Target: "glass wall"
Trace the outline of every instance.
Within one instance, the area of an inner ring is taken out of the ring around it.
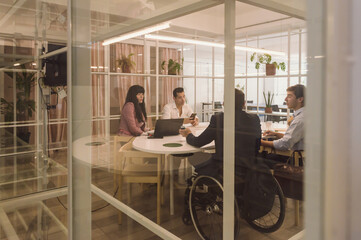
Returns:
[[[161,118],[165,105],[174,103],[173,88],[184,87],[186,104],[195,112],[200,123],[194,127],[185,122],[195,136],[206,129],[212,116],[223,111],[225,98],[230,94],[226,87],[224,46],[208,45],[212,43],[223,44],[229,36],[224,36],[224,5],[213,1],[119,1],[82,1],[69,5],[26,1],[25,5],[17,7],[5,4],[9,10],[20,8],[21,15],[30,16],[33,23],[39,24],[31,32],[23,31],[24,39],[16,34],[25,26],[19,24],[23,19],[14,15],[9,21],[17,27],[11,31],[7,28],[1,34],[1,57],[7,65],[2,65],[0,71],[1,96],[0,203],[2,217],[0,238],[16,234],[19,239],[39,238],[70,239],[124,239],[132,237],[139,239],[152,238],[196,239],[210,232],[217,239],[221,238],[224,227],[222,223],[223,206],[218,199],[224,196],[201,181],[191,186],[192,165],[196,165],[200,153],[206,160],[215,149],[214,143],[202,149],[189,146],[186,139],[179,136],[172,138],[148,139],[148,135],[155,135],[156,120]],[[283,117],[283,126],[289,116],[284,103],[287,87],[300,83],[307,85],[307,32],[304,21],[236,1],[236,13],[238,21],[252,12],[265,15],[264,22],[236,22],[236,45],[281,52],[282,56],[272,56],[272,61],[285,62],[286,70],[277,69],[275,75],[267,76],[263,64],[257,70],[251,58],[253,51],[235,50],[234,87],[243,91],[246,96],[246,112],[258,116],[261,122],[278,121],[268,116]],[[235,208],[235,233],[240,240],[246,237],[253,239],[265,238],[282,239],[291,237],[303,229],[303,211],[290,197],[276,207],[283,208],[286,217],[274,233],[264,233],[257,223],[258,218],[241,220],[245,210],[241,204]],[[179,38],[170,40],[154,39],[144,34],[109,44],[104,44],[108,39],[159,24],[170,20],[170,28],[150,32],[149,34]],[[63,66],[58,57],[61,51],[68,53],[66,82],[51,84],[49,65]],[[138,85],[144,88],[144,109],[134,107],[129,109],[127,96],[130,86]],[[265,114],[265,96],[269,92],[274,96],[272,104],[280,108],[271,114]],[[215,229],[210,228],[204,221],[208,213],[216,214]],[[284,19],[270,32],[267,16]],[[69,48],[51,53],[48,49],[51,43],[63,45]],[[27,76],[30,89],[20,84]],[[148,119],[137,119],[140,110]],[[70,21],[74,30],[67,36]],[[179,68],[172,69],[172,62],[178,63]],[[186,40],[198,40],[204,43],[191,43]],[[177,10],[177,18],[170,16]],[[35,12],[50,13],[41,16]],[[134,133],[132,127],[142,131]],[[24,129],[27,136],[20,136]],[[205,197],[201,193],[214,195]],[[187,148],[177,151],[177,147]],[[153,145],[157,141],[162,145]],[[12,207],[9,201],[15,201]]]

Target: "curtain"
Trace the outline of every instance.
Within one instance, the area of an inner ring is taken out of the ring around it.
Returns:
[[[174,88],[179,87],[183,87],[183,83],[181,78],[175,77],[166,77],[162,79],[160,86],[160,111],[162,111],[163,107],[167,104],[173,101],[173,92]],[[160,66],[163,61],[167,63],[169,59],[172,59],[182,64],[182,61],[181,54],[177,49],[165,48],[160,48]],[[164,74],[168,74],[167,69],[164,72]],[[182,74],[182,72],[179,73]]]
[[[92,117],[105,117],[105,80],[104,75],[91,75],[92,93]],[[105,72],[104,63],[104,47],[99,43],[92,45],[91,52],[91,72]],[[66,145],[67,135],[66,124],[58,124],[54,125],[50,125],[49,130],[49,143],[59,143],[62,145]],[[49,110],[49,119],[67,119],[67,98],[65,97],[60,101],[56,105],[56,109]],[[105,120],[98,121],[92,121],[92,135],[105,135]],[[52,95],[52,103],[56,102],[56,95]]]
[[[104,136],[106,134],[105,129],[105,120],[100,120],[100,118],[105,117],[105,97],[106,99],[105,93],[106,89],[105,88],[105,75],[91,74],[92,90],[92,114],[93,118],[98,118],[92,122],[92,135]],[[101,43],[97,43],[92,45],[91,54],[91,72],[104,72],[105,70],[104,47]]]
[[[121,69],[116,65],[116,61],[123,55],[127,56],[132,53],[134,54],[131,58],[135,63],[134,69],[131,69],[131,73],[143,73],[144,65],[144,57],[143,59],[144,46],[140,45],[127,44],[121,43],[118,43],[111,45],[110,52],[110,65],[112,71],[120,73]],[[150,85],[150,81],[147,77],[131,76],[117,76],[111,80],[116,82],[112,84],[117,90],[117,98],[119,101],[119,111],[121,112],[123,106],[125,102],[126,95],[129,88],[133,85],[138,85],[143,86],[146,90],[144,100],[146,107],[146,111],[148,115],[151,111],[150,100],[151,96]],[[148,127],[152,127],[152,123],[149,117],[147,123]]]

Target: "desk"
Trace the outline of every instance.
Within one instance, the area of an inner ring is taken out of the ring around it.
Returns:
[[[260,114],[265,115],[278,116],[287,117],[287,112],[278,112],[266,113],[263,111],[252,110],[248,110],[247,113],[254,114]]]
[[[221,102],[216,102],[212,103],[206,102],[202,102],[202,122],[207,121],[209,121],[209,115],[214,113],[217,112],[222,112],[223,110],[223,104],[222,106]],[[207,119],[206,121],[204,116],[206,113]],[[205,107],[205,106],[208,106],[206,110]],[[214,107],[212,106],[214,105]],[[209,107],[210,106],[212,107]]]
[[[104,168],[110,170],[118,170],[113,168],[117,165],[111,160],[112,152],[112,141],[112,137],[88,136],[77,139],[73,143],[73,157],[77,158],[88,165],[92,167],[97,167]]]
[[[148,139],[147,136],[140,136],[135,138],[133,142],[133,148],[140,151],[158,154],[170,155],[169,163],[170,175],[170,214],[174,216],[174,185],[173,170],[172,172],[173,166],[173,159],[172,154],[180,154],[200,152],[207,148],[214,146],[214,141],[206,145],[201,148],[194,147],[188,144],[187,143],[185,138],[180,135],[175,136],[168,136],[161,139]],[[199,125],[195,127],[189,127],[194,135],[197,136],[201,134],[205,130],[209,123],[199,123]],[[170,147],[162,146],[167,143],[178,143],[183,146],[177,147]]]
[[[257,108],[257,104],[252,103],[248,103],[250,104],[247,104],[247,109],[250,108]],[[278,107],[281,111],[283,109],[287,110],[288,109],[287,105],[278,105]],[[259,104],[258,106],[259,108],[263,108],[264,109],[266,107],[265,104]]]

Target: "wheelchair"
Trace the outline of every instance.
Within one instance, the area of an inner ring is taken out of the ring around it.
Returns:
[[[235,214],[234,218],[235,240],[239,232],[241,218],[243,219],[253,228],[260,232],[267,233],[273,232],[279,229],[283,223],[285,215],[285,199],[281,187],[268,168],[264,167],[260,169],[248,171],[244,169],[241,171],[236,170],[235,179],[235,206],[234,204]],[[223,179],[221,174],[215,177],[194,174],[191,178],[187,180],[187,187],[185,193],[185,210],[182,216],[183,223],[187,225],[193,224],[198,234],[201,238],[206,240],[215,239],[222,239],[223,229]]]

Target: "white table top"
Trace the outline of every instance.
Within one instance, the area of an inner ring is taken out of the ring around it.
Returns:
[[[83,162],[92,166],[102,167],[109,169],[113,168],[113,155],[112,153],[113,147],[112,137],[107,137],[109,138],[104,137],[92,136],[88,136],[77,139],[73,143],[73,157]]]
[[[151,153],[160,154],[176,154],[193,153],[202,151],[205,148],[214,147],[214,141],[200,148],[195,147],[190,145],[186,143],[186,138],[179,135],[174,136],[167,136],[161,139],[150,139],[146,136],[142,136],[136,137],[133,143],[133,148],[137,149],[137,150]],[[206,128],[210,123],[199,123],[199,125],[195,127],[191,127],[188,125],[184,125],[190,128],[193,134],[196,136],[200,135]],[[170,147],[162,146],[167,143],[177,143],[183,145],[179,147]]]
[[[265,113],[265,111],[249,110],[248,109],[247,113],[254,114],[260,114],[265,115],[278,116],[287,117],[287,112],[279,112]]]

